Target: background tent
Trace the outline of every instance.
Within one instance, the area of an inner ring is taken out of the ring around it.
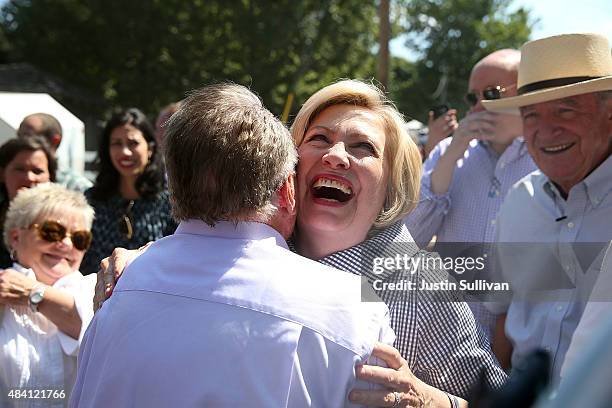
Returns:
[[[29,114],[41,112],[51,114],[59,120],[63,130],[63,138],[57,152],[59,169],[71,168],[76,172],[83,174],[85,166],[85,138],[84,123],[58,102],[46,93],[24,93],[0,92],[0,144],[16,136],[16,131],[24,117]]]

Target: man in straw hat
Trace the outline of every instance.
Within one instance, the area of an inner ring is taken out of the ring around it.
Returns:
[[[505,323],[505,332],[511,342],[506,352],[514,364],[529,351],[540,347],[551,355],[553,380],[557,380],[570,341],[583,312],[586,301],[601,267],[603,249],[612,238],[612,65],[610,45],[604,36],[593,34],[566,34],[528,42],[521,48],[521,62],[519,67],[517,96],[482,102],[487,110],[519,113],[523,122],[523,133],[529,152],[539,169],[521,180],[509,193],[500,210],[498,221],[499,259],[503,276],[511,282],[515,292],[511,304],[497,309]],[[494,340],[499,350],[503,340],[498,337]]]

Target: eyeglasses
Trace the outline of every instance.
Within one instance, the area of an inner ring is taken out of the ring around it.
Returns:
[[[56,243],[62,241],[66,236],[70,237],[74,247],[78,250],[84,251],[89,248],[92,240],[92,236],[91,232],[86,230],[74,231],[72,233],[68,233],[66,227],[57,221],[50,220],[46,220],[40,224],[32,224],[29,228],[36,228],[38,233],[39,238],[51,243]]]
[[[128,204],[124,213],[120,216],[119,223],[119,228],[122,234],[126,235],[126,239],[131,240],[133,236],[133,228],[132,213],[131,211],[134,205],[134,200],[130,200]]]
[[[500,99],[505,92],[517,85],[514,84],[506,87],[498,86],[485,88],[481,93],[470,92],[465,95],[464,98],[467,104],[471,107],[475,106],[478,102],[480,97],[484,100],[493,100]]]

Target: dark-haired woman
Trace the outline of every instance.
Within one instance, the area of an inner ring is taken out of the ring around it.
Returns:
[[[17,194],[19,190],[32,187],[40,183],[55,181],[57,165],[55,157],[46,140],[38,136],[30,136],[32,137],[11,139],[0,147],[0,232],[1,234],[6,212],[10,202]],[[10,268],[13,263],[10,254],[0,239],[0,269]]]
[[[93,273],[97,271],[101,260],[110,255],[115,247],[137,248],[148,242],[173,233],[177,226],[170,214],[169,196],[165,186],[165,176],[160,152],[155,140],[155,133],[153,127],[140,110],[132,108],[114,114],[104,128],[98,153],[98,174],[94,187],[86,191],[85,195],[95,210],[95,220],[92,228],[93,240],[91,247],[86,255],[81,268],[83,274]]]

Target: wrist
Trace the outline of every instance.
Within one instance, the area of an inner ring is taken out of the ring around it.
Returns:
[[[37,312],[40,305],[44,299],[45,292],[47,288],[47,285],[40,283],[35,283],[30,289],[28,295],[28,303],[30,308],[33,312]]]
[[[458,141],[456,143],[454,137],[453,140],[449,145],[445,153],[449,158],[456,162],[464,156],[465,152],[469,146],[469,140],[466,144]]]

